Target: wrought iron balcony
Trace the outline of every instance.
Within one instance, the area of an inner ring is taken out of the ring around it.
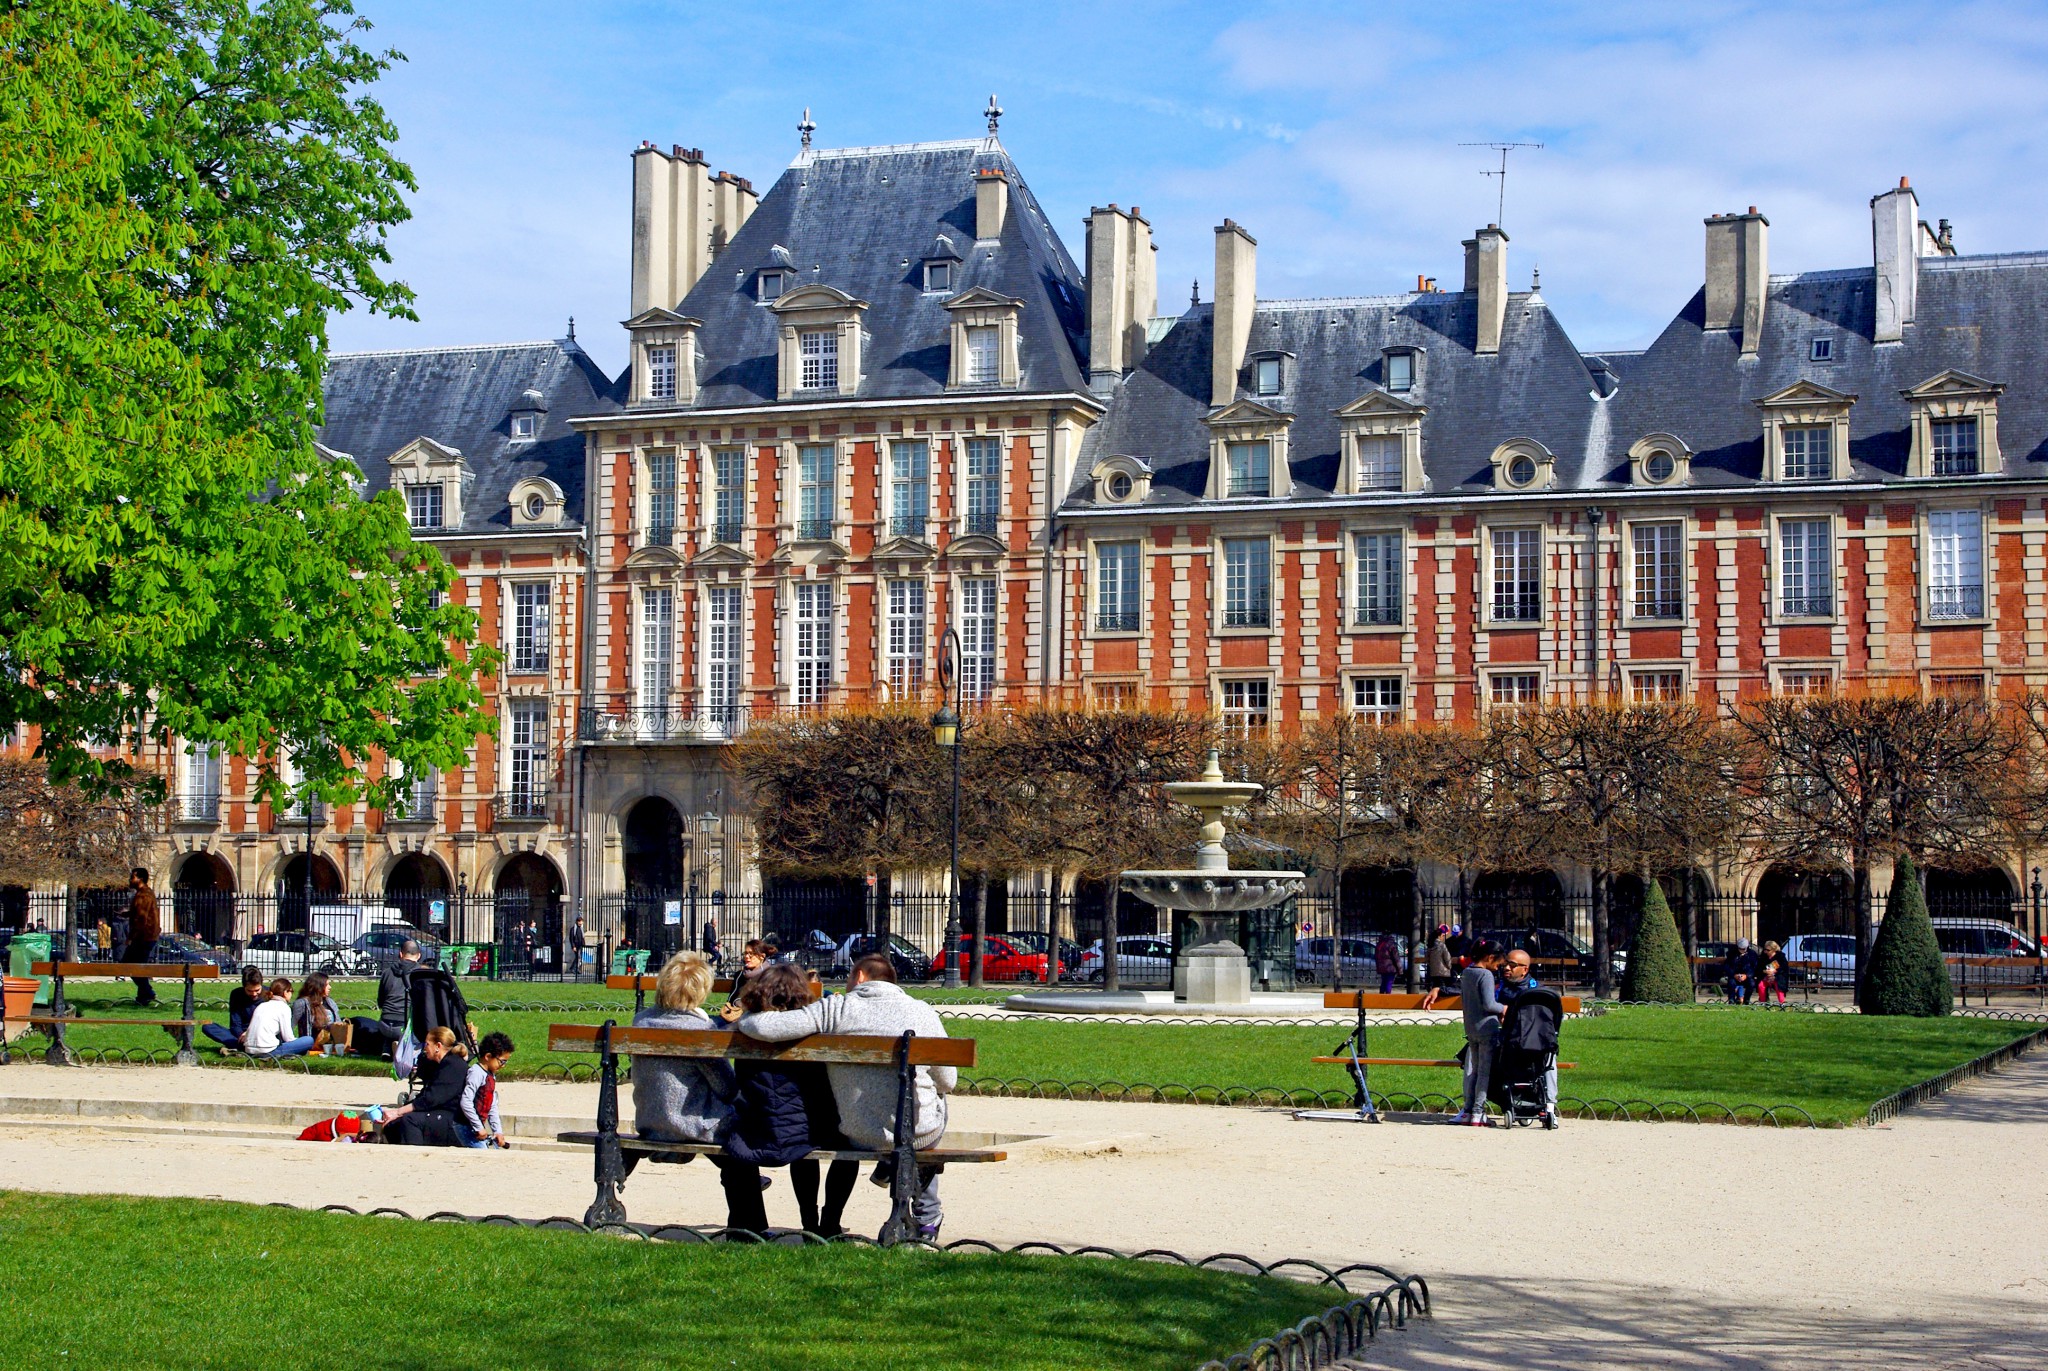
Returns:
[[[823,519],[805,519],[798,522],[796,533],[797,540],[815,542],[831,541],[833,535],[833,521],[827,517]]]
[[[996,536],[999,525],[999,514],[994,511],[977,511],[968,513],[963,520],[962,532],[966,535]]]
[[[177,798],[175,809],[176,822],[190,824],[215,824],[219,822],[220,796],[216,791],[195,791],[182,794]]]
[[[900,514],[892,516],[889,526],[891,536],[923,538],[926,534],[927,524],[927,516],[923,514]]]
[[[671,524],[655,524],[643,530],[642,545],[647,546],[669,547],[675,544],[675,527]]]
[[[434,823],[436,818],[437,786],[430,782],[413,784],[400,791],[393,805],[387,809],[385,817],[387,824],[417,825]]]
[[[1399,604],[1385,603],[1362,603],[1357,606],[1354,616],[1354,624],[1361,626],[1381,626],[1398,625],[1401,621],[1401,612]]]
[[[550,794],[544,785],[537,783],[523,787],[517,787],[498,796],[494,803],[494,816],[500,823],[522,823],[545,822],[550,816]]]
[[[309,800],[301,798],[290,801],[276,816],[277,826],[302,827],[309,823],[316,827],[324,826],[327,820],[326,804],[318,799]]]
[[[1140,621],[1139,613],[1135,610],[1127,611],[1097,611],[1095,626],[1099,632],[1129,632],[1138,630]]]
[[[1947,587],[1931,587],[1928,592],[1929,618],[1935,620],[1975,619],[1983,615],[1983,591],[1981,586],[1951,586]]]
[[[589,743],[722,743],[740,735],[752,720],[774,712],[773,708],[757,709],[750,705],[707,706],[690,703],[652,704],[637,698],[621,698],[609,704],[579,711],[579,739]]]
[[[510,669],[513,673],[545,673],[548,669],[548,652],[544,648],[514,648]]]
[[[1781,601],[1781,613],[1788,617],[1806,617],[1821,618],[1833,615],[1833,601],[1831,595],[1820,594],[1803,596],[1787,595]]]
[[[714,543],[725,544],[738,544],[742,542],[745,529],[743,521],[720,519],[713,524],[712,535]]]

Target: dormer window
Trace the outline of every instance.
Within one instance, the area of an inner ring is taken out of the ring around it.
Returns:
[[[1629,452],[1633,484],[1640,486],[1679,486],[1689,482],[1690,448],[1674,434],[1660,432],[1647,435],[1634,444]]]
[[[1282,388],[1282,360],[1277,356],[1257,358],[1254,364],[1254,393],[1263,396],[1279,395]]]
[[[1286,498],[1294,492],[1289,462],[1288,441],[1293,416],[1251,399],[1239,399],[1204,420],[1210,430],[1210,473],[1204,498]]]
[[[862,385],[863,331],[860,318],[867,305],[833,286],[808,282],[793,287],[767,307],[777,316],[776,385],[778,400],[856,394]]]
[[[1340,423],[1339,493],[1412,492],[1423,490],[1421,459],[1422,406],[1375,389],[1336,412]]]
[[[757,299],[763,302],[769,302],[780,298],[788,288],[790,274],[782,270],[764,270],[757,275]]]
[[[512,407],[508,425],[509,438],[514,442],[530,442],[537,438],[543,417],[547,409],[546,397],[540,390],[529,387],[523,391]]]
[[[1851,473],[1848,459],[1850,410],[1858,398],[1805,379],[1756,402],[1761,412],[1764,435],[1763,480],[1774,482],[1847,480]]]
[[[1997,434],[1998,400],[2004,386],[1949,369],[1903,394],[1911,410],[1908,476],[1949,478],[1998,473],[2003,468]]]
[[[444,527],[445,488],[440,482],[408,484],[405,488],[409,524],[415,529],[439,529]]]
[[[951,319],[949,329],[950,351],[948,387],[1015,387],[1021,383],[1018,336],[1018,322],[1022,301],[977,286],[946,302],[945,308]],[[940,266],[953,266],[947,262],[927,261],[927,271]]]
[[[955,264],[951,261],[932,261],[924,264],[924,292],[949,292],[954,288],[955,278]]]
[[[650,399],[675,399],[676,367],[676,353],[674,344],[660,344],[647,347],[647,394]]]
[[[1534,459],[1526,454],[1518,454],[1510,458],[1505,470],[1505,478],[1510,485],[1519,488],[1533,485],[1539,474],[1539,469]]]
[[[1816,362],[1828,362],[1833,360],[1833,337],[1828,335],[1814,337],[1810,341],[1809,360]]]
[[[1532,439],[1518,438],[1504,443],[1494,451],[1490,459],[1495,473],[1496,490],[1529,491],[1550,485],[1554,472],[1554,457],[1548,450]]]
[[[648,310],[625,323],[631,334],[632,404],[694,405],[697,393],[695,340],[702,321],[657,308]]]
[[[1676,464],[1670,453],[1660,448],[1651,452],[1644,462],[1643,470],[1646,479],[1653,484],[1661,484],[1670,480],[1676,469]]]
[[[800,389],[808,390],[837,390],[839,385],[839,367],[837,330],[829,329],[799,330],[798,336],[801,367]]]
[[[511,437],[516,441],[533,439],[536,435],[538,424],[538,416],[531,414],[518,414],[513,416],[511,423]]]
[[[1415,377],[1415,355],[1410,351],[1399,350],[1386,352],[1384,371],[1385,389],[1394,394],[1404,394],[1414,389]]]
[[[967,381],[974,384],[992,384],[1000,380],[1000,328],[992,325],[970,327],[965,330],[967,345]]]
[[[1129,504],[1143,501],[1149,494],[1151,475],[1149,467],[1138,458],[1121,454],[1103,458],[1092,471],[1098,503]]]
[[[1110,501],[1121,503],[1129,500],[1134,486],[1133,479],[1129,474],[1119,471],[1111,474],[1104,482],[1104,493]]]
[[[1232,497],[1269,495],[1271,487],[1271,462],[1270,443],[1263,441],[1250,442],[1234,442],[1227,445],[1228,466],[1226,495]]]

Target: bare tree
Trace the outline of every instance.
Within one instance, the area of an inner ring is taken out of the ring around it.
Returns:
[[[144,802],[144,790],[136,783],[95,797],[78,784],[52,782],[43,759],[21,755],[0,755],[0,882],[25,885],[51,881],[79,885],[121,883],[137,860],[155,826],[155,814]]]

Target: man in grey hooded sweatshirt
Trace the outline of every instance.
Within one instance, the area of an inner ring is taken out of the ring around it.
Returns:
[[[814,1034],[899,1036],[907,1030],[917,1036],[949,1037],[936,1010],[902,990],[889,957],[871,954],[854,962],[845,994],[825,997],[801,1009],[748,1013],[734,1025],[743,1034],[766,1041],[789,1041]],[[855,1146],[878,1150],[893,1147],[898,1087],[896,1069],[882,1066],[833,1066],[826,1069],[840,1117],[840,1132]],[[915,1067],[915,1102],[914,1145],[922,1149],[936,1144],[946,1132],[948,1096],[956,1086],[958,1074],[953,1067]],[[943,1216],[938,1193],[938,1168],[920,1168],[912,1209],[922,1240],[935,1241]]]

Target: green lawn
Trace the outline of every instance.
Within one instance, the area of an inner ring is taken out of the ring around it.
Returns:
[[[0,1363],[12,1368],[240,1368],[283,1361],[375,1368],[459,1367],[649,1368],[738,1366],[753,1371],[811,1368],[1184,1368],[1234,1351],[1340,1301],[1338,1291],[1146,1262],[884,1251],[854,1246],[796,1248],[625,1242],[599,1235],[352,1217],[218,1202],[0,1193],[0,1250],[33,1278],[0,1285]]]
[[[1562,1056],[1581,1065],[1560,1077],[1561,1094],[1591,1101],[1800,1106],[1823,1124],[1859,1121],[1876,1100],[2019,1037],[2033,1025],[1964,1018],[1936,1020],[1868,1019],[1846,1014],[1777,1013],[1750,1008],[1703,1007],[1691,1009],[1624,1008],[1564,1025]],[[1139,1084],[1162,1086],[1346,1091],[1349,1079],[1341,1067],[1312,1064],[1310,1057],[1331,1054],[1345,1034],[1333,1027],[1081,1023],[1068,1021],[953,1020],[953,1033],[977,1038],[979,1064],[966,1074],[975,1079]],[[572,987],[578,998],[556,1002],[609,1007],[562,1011],[492,1011],[497,994],[529,992],[511,1003],[534,1003],[533,987],[500,985],[470,999],[478,1030],[504,1029],[519,1047],[507,1073],[512,1078],[557,1074],[568,1063],[594,1064],[596,1058],[546,1052],[548,1023],[631,1019],[631,994]],[[1386,1026],[1372,1031],[1371,1052],[1378,1056],[1449,1058],[1459,1047],[1459,1028],[1449,1025],[1425,1027]],[[1374,1090],[1389,1094],[1455,1095],[1459,1079],[1451,1069],[1384,1068],[1372,1073]],[[160,1030],[86,1027],[68,1033],[74,1045],[168,1048],[171,1041]],[[74,999],[89,1013],[121,1014],[133,991],[106,983],[79,982]],[[319,1060],[312,1069],[373,1074],[389,1069],[370,1062]],[[350,986],[338,997],[346,1012],[371,1012],[371,999]]]

